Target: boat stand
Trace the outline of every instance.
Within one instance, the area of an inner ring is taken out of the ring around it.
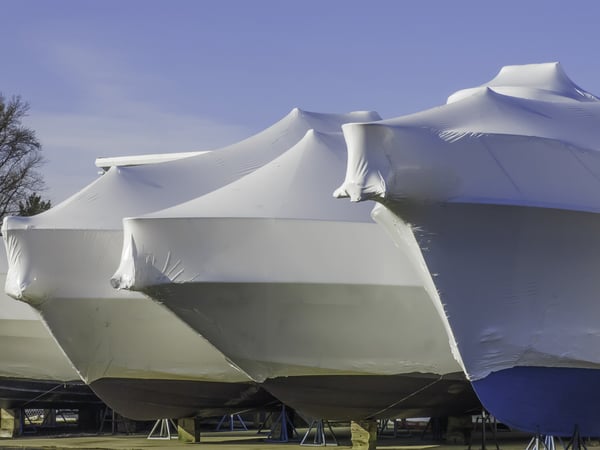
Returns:
[[[531,439],[525,450],[556,450],[555,440],[554,436],[550,435],[543,436],[538,433]],[[564,444],[559,436],[559,441],[564,449]]]
[[[486,450],[486,427],[489,423],[490,426],[496,450],[500,450],[497,439],[496,431],[497,425],[495,418],[489,417],[491,416],[483,409],[480,417],[477,417],[476,421],[473,427],[473,431],[475,431],[479,423],[481,423],[481,446],[480,450]],[[472,440],[471,438],[468,446],[468,450],[471,450]]]
[[[393,439],[398,438],[400,434],[409,437],[413,435],[410,429],[407,424],[406,419],[401,419],[395,418],[393,419],[379,419],[377,424],[379,424],[377,433],[378,437],[385,437],[389,425],[391,422],[393,429]],[[426,431],[426,428],[422,433],[422,438],[423,440]],[[427,429],[430,425],[429,420],[426,427]]]
[[[107,406],[104,411],[99,429],[97,434],[103,434],[105,423],[111,423],[111,435],[117,434],[119,422],[124,428],[126,433],[130,434],[128,423],[118,414],[113,410]]]
[[[335,433],[333,431],[329,421],[322,419],[314,419],[311,423],[306,433],[300,443],[300,446],[339,446]],[[333,440],[333,441],[329,443],[327,442],[326,431],[326,426]],[[312,442],[306,442],[310,435],[313,429],[315,434]]]
[[[165,440],[178,439],[177,427],[172,419],[158,419],[154,425],[151,431],[147,437],[148,440]],[[173,430],[170,430],[172,426]]]
[[[244,421],[239,414],[225,414],[221,419],[216,428],[215,431],[220,431],[223,426],[228,423],[227,428],[231,431],[238,430],[242,430],[249,431]],[[235,424],[236,420],[240,423],[240,427],[236,428]],[[230,422],[226,422],[228,418]]]
[[[421,434],[421,440],[424,440],[428,430],[431,429],[432,439],[438,441],[444,440],[443,439],[444,432],[447,427],[447,423],[443,424],[442,422],[442,418],[438,417],[430,417],[426,425]]]
[[[544,444],[547,450],[556,450],[555,440],[554,436],[550,435],[546,435],[544,439]],[[561,444],[564,449],[564,445],[560,437],[558,438],[561,443]]]
[[[271,430],[269,434],[265,440],[265,442],[280,443],[284,443],[289,442],[290,438],[297,438],[298,436],[297,431],[289,417],[287,413],[285,405],[282,404],[280,413],[276,420],[271,424]],[[276,430],[279,424],[279,436],[275,437],[273,434],[273,430]],[[288,430],[288,426],[291,431],[291,436]]]
[[[569,442],[564,448],[566,449],[564,450],[587,450],[587,448],[580,434],[578,425],[575,425],[574,431],[570,441]]]

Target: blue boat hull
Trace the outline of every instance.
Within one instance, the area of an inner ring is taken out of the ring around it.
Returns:
[[[523,367],[516,367],[492,373],[485,378],[472,383],[477,394],[484,405],[500,421],[510,426],[523,431],[560,436],[571,436],[577,425],[581,436],[600,436],[600,370],[575,368]]]

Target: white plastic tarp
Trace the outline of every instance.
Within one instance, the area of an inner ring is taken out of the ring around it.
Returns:
[[[0,377],[14,379],[68,381],[80,381],[79,376],[43,323],[38,312],[28,305],[8,297],[5,293],[1,291],[0,296],[0,362]],[[7,267],[6,254],[2,251],[0,255],[0,283],[4,282],[6,275]]]
[[[578,87],[566,75],[558,63],[507,66],[489,83],[453,94],[445,105],[418,113],[367,124],[343,126],[348,148],[348,166],[345,181],[335,194],[339,197],[349,196],[354,201],[370,198],[385,200],[439,200],[455,202],[504,203],[595,211],[600,210],[600,154],[600,102],[598,98]]]
[[[309,129],[324,131],[338,131],[344,122],[379,119],[375,113],[321,114],[294,109],[283,119],[262,132],[241,142],[206,154],[158,164],[127,167],[114,167],[89,186],[49,211],[33,217],[9,217],[4,221],[3,234],[9,258],[9,268],[6,286],[8,294],[36,305],[61,346],[87,382],[103,377],[182,378],[240,381],[248,379],[227,364],[223,357],[194,332],[165,309],[137,293],[114,291],[108,282],[119,259],[122,241],[122,218],[170,206],[211,191],[254,171],[299,141]]]
[[[338,175],[344,171],[346,150],[341,134],[309,131],[300,142],[260,169],[220,189],[185,203],[140,217],[124,219],[124,249],[121,266],[113,278],[115,287],[143,290],[162,302],[203,335],[257,381],[280,376],[367,374],[389,375],[418,372],[444,374],[461,370],[451,353],[448,336],[438,311],[429,298],[429,276],[412,253],[417,250],[407,234],[407,243],[399,250],[390,245],[389,236],[370,219],[370,205],[350,205],[330,197]],[[369,329],[368,333],[357,332],[357,327]]]

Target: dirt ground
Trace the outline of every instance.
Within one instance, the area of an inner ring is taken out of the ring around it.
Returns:
[[[306,430],[299,429],[300,437],[285,443],[274,443],[266,440],[266,433],[259,434],[255,431],[202,432],[200,443],[194,444],[186,443],[176,440],[149,440],[144,436],[137,435],[55,436],[50,438],[38,437],[22,437],[0,441],[0,448],[7,449],[108,449],[120,450],[139,449],[161,449],[170,450],[195,445],[207,450],[282,450],[300,446],[300,439]],[[423,450],[427,449],[446,450],[466,450],[468,445],[461,443],[435,442],[426,436],[422,437],[419,433],[394,437],[391,432],[387,432],[379,438],[377,448],[388,450]],[[503,431],[498,433],[497,443],[501,450],[525,450],[531,438],[526,434]],[[349,428],[336,428],[335,432],[339,444],[338,449],[351,449]],[[471,450],[482,450],[482,441],[480,432],[473,435]],[[486,450],[495,450],[496,446],[493,437],[488,433],[485,445]],[[600,449],[600,443],[596,441],[586,441],[588,449]],[[312,443],[312,437],[307,439],[307,443]],[[562,448],[558,441],[555,447]],[[333,442],[329,437],[329,443]]]

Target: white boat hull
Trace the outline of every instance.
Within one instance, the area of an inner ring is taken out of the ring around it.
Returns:
[[[597,435],[600,416],[594,406],[599,399],[595,386],[600,380],[600,323],[600,303],[598,299],[600,291],[600,215],[575,211],[503,205],[469,204],[422,204],[396,203],[393,207],[396,214],[412,224],[443,302],[468,375],[483,402],[501,421],[527,431],[558,435],[571,435],[576,424],[583,435]],[[385,226],[391,217],[385,212],[374,217]]]
[[[0,407],[5,408],[45,408],[52,407],[77,408],[100,405],[100,401],[81,380],[78,373],[64,354],[46,327],[37,311],[27,304],[15,300],[0,292]],[[4,251],[0,255],[0,285],[3,285],[6,277],[6,257]]]
[[[241,383],[245,386],[251,379],[229,366],[224,357],[193,331],[167,311],[136,293],[114,292],[109,283],[120,253],[122,240],[120,231],[123,217],[149,213],[200,197],[254,172],[318,130],[322,132],[339,132],[343,123],[380,119],[376,113],[363,111],[346,114],[325,114],[302,111],[296,108],[284,118],[263,131],[242,141],[216,151],[158,164],[155,156],[112,163],[135,166],[113,167],[99,179],[54,208],[33,217],[9,217],[4,220],[3,229],[10,259],[7,290],[12,296],[25,300],[40,310],[52,331],[85,380],[92,384],[101,379],[157,380],[178,381]],[[132,401],[137,401],[140,396],[132,396]],[[239,400],[248,403],[243,395]]]
[[[0,407],[5,408],[59,408],[77,408],[100,405],[100,401],[81,380],[77,372],[47,329],[38,312],[26,304],[0,293]],[[0,279],[4,282],[5,274],[0,274]]]
[[[328,375],[391,375],[414,372],[429,373],[449,373],[461,371],[459,365],[452,360],[447,342],[435,335],[435,310],[425,291],[420,287],[310,283],[241,283],[188,283],[148,289],[148,293],[168,305],[175,313],[208,339],[237,365],[259,382],[274,377]],[[447,353],[444,361],[436,358],[443,350]]]
[[[339,419],[414,414],[418,404],[421,414],[451,409],[464,411],[478,404],[450,350],[449,340],[438,311],[429,296],[424,278],[428,275],[406,255],[389,245],[389,237],[376,224],[306,220],[197,218],[152,220],[132,219],[126,221],[126,250],[136,254],[121,267],[112,283],[123,288],[127,281],[164,304],[205,337],[254,380],[262,383],[281,400],[309,415]],[[380,262],[375,269],[365,262],[376,255]],[[149,243],[155,252],[147,255],[145,243]],[[429,394],[436,402],[421,400]],[[173,282],[167,282],[169,274],[175,274]],[[136,241],[129,242],[131,232]]]
[[[60,382],[81,381],[78,374],[46,328],[39,315],[37,319],[7,318],[0,318],[0,373],[0,377],[11,378],[20,378],[34,380],[43,380]],[[4,306],[4,302],[16,302],[12,299],[1,299],[0,307]]]
[[[54,337],[86,383],[90,385],[105,402],[124,415],[138,419],[164,418],[167,413],[172,417],[180,417],[192,414],[212,414],[220,404],[223,411],[235,409],[236,398],[243,406],[254,405],[247,393],[255,388],[247,376],[231,366],[220,352],[165,308],[139,293],[116,291],[110,287],[109,279],[114,267],[111,262],[118,260],[122,235],[121,231],[34,230],[14,230],[5,237],[11,264],[8,276],[7,289],[10,294],[30,303],[37,308]],[[232,383],[228,391],[237,395],[223,404],[223,392],[228,389],[214,389],[215,397],[212,402],[205,402],[211,389],[199,385],[206,383],[213,386]],[[190,392],[202,392],[179,405],[174,400],[183,383]],[[79,248],[87,250],[76,256],[60,249]],[[263,402],[265,396],[260,392],[258,403]],[[167,395],[170,389],[174,395],[170,400]],[[23,255],[36,255],[29,259]],[[138,383],[141,389],[133,388]]]

